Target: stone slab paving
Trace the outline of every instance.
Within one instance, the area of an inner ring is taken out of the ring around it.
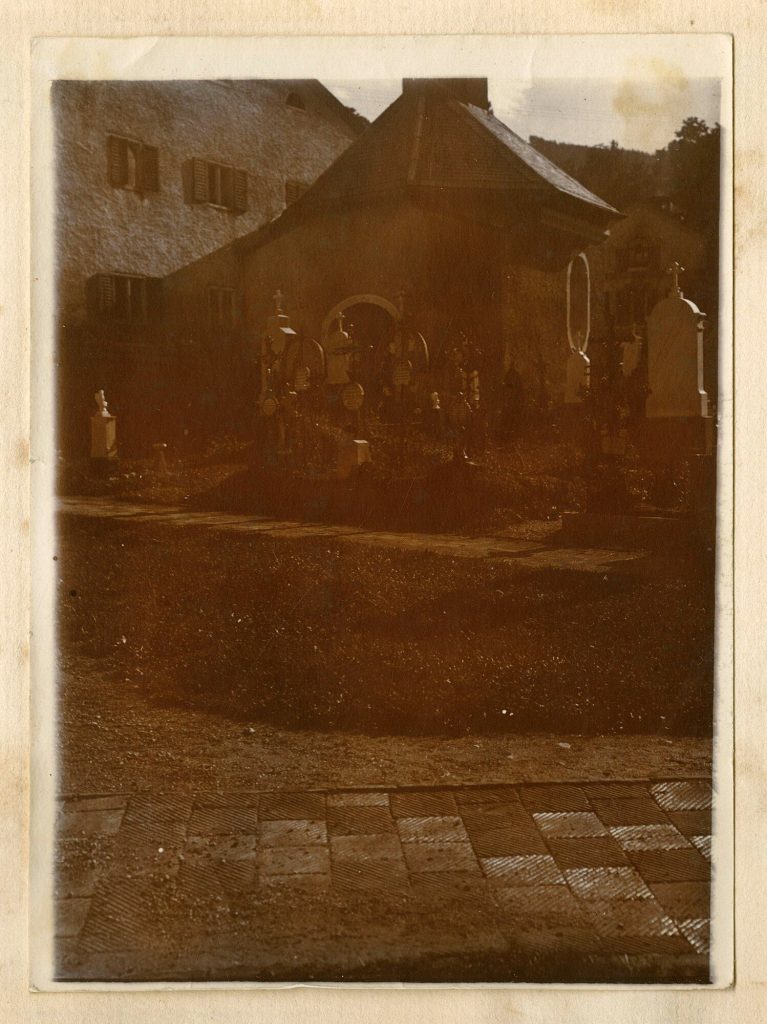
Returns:
[[[105,498],[67,497],[58,500],[59,512],[70,515],[116,518],[122,521],[158,524],[179,527],[200,527],[222,531],[285,539],[321,538],[373,546],[424,551],[457,557],[502,559],[513,558],[516,564],[534,569],[553,568],[592,572],[606,572],[616,568],[628,569],[644,562],[645,552],[638,550],[613,550],[583,547],[543,545],[539,542],[492,537],[377,531],[338,525],[275,520],[257,515],[234,515],[192,511],[179,506],[156,505],[119,502]]]
[[[194,794],[71,796],[59,800],[55,879],[58,980],[539,980],[708,980],[711,786],[706,780],[653,781],[299,792],[213,791]]]

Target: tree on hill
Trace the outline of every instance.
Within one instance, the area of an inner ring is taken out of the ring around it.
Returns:
[[[685,120],[667,147],[656,154],[664,168],[670,191],[677,203],[685,212],[688,222],[708,235],[711,231],[718,236],[718,225],[720,194],[720,161],[721,129],[719,123],[710,128],[704,121],[694,116]]]
[[[702,231],[718,231],[720,126],[709,127],[706,122],[696,117],[688,117],[683,123],[667,146],[653,154],[622,148],[614,139],[609,145],[587,146],[563,143],[532,136],[529,141],[536,149],[596,194],[620,210],[631,202],[664,194],[673,199],[691,225]]]
[[[630,202],[640,198],[646,198],[655,194],[659,162],[657,154],[651,154],[640,151],[624,149],[614,140],[608,145],[586,146],[557,142],[533,136],[530,140],[531,145],[594,193],[620,210]]]

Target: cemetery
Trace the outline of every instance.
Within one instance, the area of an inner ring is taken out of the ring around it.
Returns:
[[[493,116],[485,79],[404,80],[402,94],[281,216],[164,279],[161,317],[146,327],[146,351],[118,362],[67,363],[60,386],[73,405],[63,415],[60,492],[186,503],[187,507],[388,529],[501,533],[522,523],[562,523],[561,542],[628,543],[712,549],[715,495],[715,399],[717,326],[683,293],[684,269],[674,257],[627,320],[626,297],[652,246],[628,233],[616,255],[605,256],[610,225],[620,224],[622,214],[554,165]],[[240,330],[211,335],[211,295],[218,301],[222,289],[242,298]],[[86,371],[112,404],[93,417],[90,459],[73,413],[87,407]],[[663,252],[676,245],[700,263],[700,250],[683,229],[663,235]]]
[[[712,419],[703,385],[702,340],[705,316],[682,292],[678,262],[669,267],[669,293],[649,314],[647,342],[604,345],[592,377],[587,332],[569,328],[568,387],[572,400],[558,415],[545,405],[509,438],[500,419],[494,432],[483,419],[482,380],[467,348],[452,348],[448,363],[435,371],[424,336],[397,331],[386,354],[389,366],[379,372],[380,403],[369,403],[359,366],[368,355],[340,313],[326,348],[298,337],[278,291],[262,337],[258,364],[260,389],[251,442],[232,445],[196,494],[159,442],[142,474],[118,474],[116,467],[117,425],[100,390],[92,420],[91,478],[101,495],[123,480],[123,494],[215,513],[255,513],[286,521],[360,526],[367,530],[426,530],[535,539],[548,549],[629,547],[647,553],[638,566],[606,575],[513,567],[503,560],[463,565],[450,558],[409,550],[417,534],[390,534],[395,551],[384,555],[310,538],[255,546],[229,538],[214,558],[233,562],[218,580],[203,570],[190,589],[190,565],[208,565],[212,557],[201,539],[188,540],[143,568],[140,552],[161,540],[136,525],[119,593],[107,588],[121,622],[146,612],[129,587],[138,585],[158,603],[158,634],[146,634],[133,668],[152,666],[157,699],[185,702],[207,713],[275,721],[286,727],[425,734],[549,730],[595,734],[634,732],[709,733],[711,717],[715,463]],[[198,603],[205,620],[223,625],[196,636]],[[87,574],[86,548],[67,560]],[[267,658],[258,657],[259,638],[274,634]],[[247,624],[230,636],[231,620],[241,609]],[[518,489],[526,456],[530,474],[527,494]],[[112,527],[101,525],[105,546],[117,542]],[[170,632],[178,641],[167,653],[161,638]],[[395,667],[404,659],[410,667],[405,678]],[[258,599],[245,595],[256,578]],[[562,706],[561,693],[581,696]],[[210,684],[213,677],[225,679],[224,690]]]
[[[704,382],[703,335],[706,316],[682,293],[679,278],[684,269],[676,262],[668,270],[669,294],[649,314],[647,343],[637,336],[626,343],[609,335],[587,355],[588,331],[571,326],[577,310],[568,293],[565,403],[556,405],[549,394],[544,369],[537,394],[528,396],[514,366],[506,374],[501,400],[484,399],[482,363],[463,334],[435,366],[426,337],[400,326],[372,371],[373,348],[355,337],[355,327],[341,312],[324,347],[297,336],[278,290],[274,314],[267,318],[257,357],[257,397],[250,426],[244,435],[209,444],[209,453],[178,459],[178,447],[156,440],[147,459],[117,461],[116,418],[108,412],[103,390],[96,394],[97,411],[91,418],[91,461],[76,474],[64,464],[62,493],[109,493],[128,498],[186,502],[189,507],[382,528],[502,532],[525,521],[563,521],[563,539],[678,545],[686,539],[708,550],[713,546],[715,479],[714,426]]]
[[[56,555],[60,679],[58,705],[62,793],[113,794],[129,825],[107,876],[116,879],[124,852],[152,831],[150,876],[127,876],[144,894],[136,915],[163,904],[156,948],[179,940],[178,913],[203,948],[213,934],[245,943],[244,961],[223,952],[205,977],[278,979],[335,977],[321,958],[285,965],[283,953],[247,975],[258,926],[330,950],[355,913],[365,936],[408,919],[403,948],[426,929],[437,899],[466,916],[479,891],[489,919],[510,928],[511,960],[497,959],[483,922],[476,961],[460,949],[455,963],[409,961],[399,979],[548,980],[553,950],[561,978],[596,980],[707,980],[708,863],[715,649],[717,324],[687,291],[683,252],[665,261],[642,316],[628,322],[611,288],[604,243],[621,213],[557,167],[494,118],[484,79],[404,80],[402,95],[277,218],[164,279],[162,317],[145,332],[157,358],[79,352],[61,370],[62,422]],[[595,901],[578,880],[591,870],[605,891],[591,911],[614,960],[589,960],[589,927],[544,919],[561,893]],[[114,916],[103,884],[87,922],[102,921],[104,935],[62,954],[64,977],[110,954]],[[208,303],[227,289],[244,297],[241,332],[216,339]],[[496,897],[538,900],[530,934]],[[348,977],[383,978],[396,960],[390,950]],[[687,887],[678,926],[664,915],[676,881]],[[682,804],[665,803],[665,786],[682,787]],[[641,886],[616,900],[616,878]],[[168,976],[197,977],[176,959]],[[143,977],[167,976],[144,959]]]

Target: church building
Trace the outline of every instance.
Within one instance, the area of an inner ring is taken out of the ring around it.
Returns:
[[[499,397],[506,372],[512,365],[531,388],[544,373],[554,399],[564,400],[569,352],[586,346],[589,333],[600,329],[601,308],[589,293],[589,263],[584,251],[602,244],[620,213],[550,162],[493,115],[485,79],[404,79],[401,95],[341,155],[301,197],[272,222],[165,279],[166,331],[194,338],[206,331],[205,289],[214,284],[234,288],[241,300],[242,318],[238,342],[243,352],[258,344],[278,293],[298,335],[325,346],[341,324],[364,355],[361,380],[363,386],[374,380],[399,329],[426,339],[432,369],[446,362],[457,343],[472,347],[487,403]]]

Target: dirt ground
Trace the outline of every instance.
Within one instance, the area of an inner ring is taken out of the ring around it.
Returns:
[[[59,686],[60,791],[84,793],[146,791],[170,789],[461,784],[494,780],[656,777],[705,774],[710,768],[712,598],[702,580],[688,575],[661,579],[593,578],[593,574],[521,571],[512,565],[395,551],[376,551],[322,541],[258,540],[105,521],[63,520],[57,550],[61,647]]]

